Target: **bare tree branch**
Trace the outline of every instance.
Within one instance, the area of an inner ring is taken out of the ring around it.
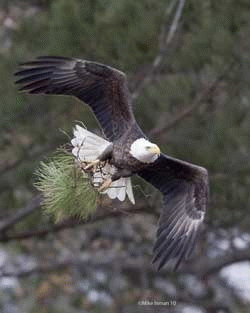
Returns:
[[[201,276],[211,275],[219,271],[226,266],[230,265],[234,263],[245,261],[249,261],[250,259],[250,250],[248,246],[246,249],[235,249],[234,253],[228,253],[222,257],[221,256],[211,260],[207,259],[202,262],[205,266],[203,267],[202,265],[200,270]]]
[[[29,215],[33,213],[38,209],[40,209],[40,206],[42,197],[43,196],[39,195],[35,197],[30,201],[28,202],[27,206],[17,211],[13,216],[1,221],[0,224],[0,233],[4,234],[3,235],[3,237],[5,236],[4,233],[5,232],[10,228],[14,226],[17,223]]]
[[[2,175],[9,171],[10,171],[17,168],[19,165],[25,162],[32,160],[37,160],[38,158],[42,158],[42,156],[46,155],[50,152],[54,151],[56,147],[54,145],[48,144],[43,147],[42,151],[34,152],[32,151],[31,153],[29,150],[23,151],[24,153],[23,157],[15,161],[10,162],[6,162],[5,164],[1,166],[0,171],[0,175]]]
[[[138,201],[136,206],[128,205],[124,204],[120,204],[115,208],[111,210],[109,206],[105,207],[105,206],[100,207],[95,215],[90,217],[85,220],[80,219],[76,217],[70,217],[57,224],[49,225],[36,229],[26,231],[9,233],[3,232],[3,230],[6,230],[12,226],[23,218],[31,213],[33,213],[37,206],[39,207],[41,200],[38,196],[34,201],[28,204],[26,208],[22,210],[17,216],[10,218],[7,222],[3,223],[2,230],[2,234],[0,234],[0,242],[7,242],[13,240],[20,240],[29,238],[34,237],[41,237],[45,236],[49,233],[53,233],[68,228],[72,228],[76,226],[88,224],[107,219],[108,218],[114,218],[124,216],[131,214],[145,213],[152,214],[156,214],[154,207],[145,201]]]
[[[202,92],[197,94],[194,100],[191,104],[185,106],[185,109],[183,110],[175,116],[172,120],[167,122],[165,125],[160,128],[155,128],[150,131],[150,135],[153,136],[159,136],[166,132],[168,130],[175,126],[175,125],[187,116],[191,114],[201,103],[204,99],[210,95],[213,91],[226,76],[235,64],[235,60],[233,62],[226,66],[223,73],[214,80],[209,87],[208,87]]]
[[[182,12],[185,4],[185,0],[180,0],[179,5],[176,11],[176,14],[174,18],[171,26],[169,32],[168,37],[167,35],[166,40],[165,49],[166,49],[171,42],[175,34],[179,21],[181,17]],[[170,15],[172,10],[172,7],[174,7],[173,0],[169,7],[169,10],[167,11],[168,15]]]
[[[166,32],[167,26],[167,22],[163,25],[160,37],[160,47],[159,52],[152,64],[151,68],[146,75],[140,82],[132,93],[132,99],[136,99],[141,94],[145,87],[149,85],[152,81],[157,70],[161,66],[162,62],[167,55],[169,56],[169,53],[166,52],[169,51],[171,45],[179,23],[184,6],[186,0],[180,0],[174,17],[171,25],[168,32]],[[167,20],[169,19],[176,4],[177,0],[172,0],[166,12]]]
[[[216,273],[226,266],[230,265],[234,263],[245,261],[250,261],[250,250],[248,246],[247,248],[243,249],[236,249],[233,253],[228,251],[225,255],[216,257],[214,258],[210,258],[206,255],[205,255],[198,259],[189,263],[183,264],[180,268],[180,272],[199,275],[197,276],[201,277],[205,277],[213,274]]]

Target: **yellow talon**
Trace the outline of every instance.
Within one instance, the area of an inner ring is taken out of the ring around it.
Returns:
[[[104,191],[110,187],[112,183],[112,179],[111,178],[107,178],[109,179],[106,179],[98,190],[99,192],[103,192]]]
[[[100,160],[99,159],[95,159],[97,160],[87,163],[89,164],[84,167],[84,169],[83,167],[84,171],[89,171],[91,170],[96,171],[96,169],[98,165],[100,162]]]

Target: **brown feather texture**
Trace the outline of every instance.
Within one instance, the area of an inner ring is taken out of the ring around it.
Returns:
[[[94,62],[63,57],[39,57],[37,60],[21,64],[20,69],[15,75],[22,77],[16,83],[21,85],[20,90],[33,94],[47,94],[70,95],[78,98],[89,105],[95,114],[106,136],[110,140],[117,139],[128,127],[131,123],[135,122],[132,110],[130,95],[128,89],[126,77],[124,73],[107,66]]]

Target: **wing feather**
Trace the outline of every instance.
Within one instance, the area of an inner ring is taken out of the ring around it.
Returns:
[[[175,270],[182,260],[187,260],[192,256],[199,232],[201,231],[206,210],[208,194],[208,175],[206,169],[198,166],[169,157],[162,154],[152,165],[137,174],[143,178],[161,191],[163,195],[163,206],[161,211],[157,233],[157,238],[153,250],[154,254],[153,263],[156,263],[159,271],[170,259],[175,265]]]
[[[128,86],[125,74],[111,67],[94,62],[84,60],[61,57],[57,57],[44,56],[38,58],[34,61],[22,63],[19,70],[15,75],[21,77],[15,82],[21,86],[19,90],[27,92],[31,94],[52,94],[71,95],[77,97],[89,105],[95,114],[107,138],[112,141],[119,138],[131,125],[135,123]]]

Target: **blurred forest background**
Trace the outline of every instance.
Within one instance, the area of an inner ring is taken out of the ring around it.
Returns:
[[[86,312],[246,312],[250,312],[250,191],[250,0],[26,0],[1,0],[0,5],[0,267],[0,309],[2,313],[41,312],[47,313]],[[134,179],[136,205],[112,203],[104,197],[98,200],[98,214],[89,221],[83,221],[70,217],[56,223],[52,217],[44,213],[40,206],[41,196],[34,186],[35,178],[34,173],[42,160],[46,161],[60,145],[70,141],[64,133],[71,134],[76,121],[83,121],[90,131],[99,128],[93,115],[86,106],[69,97],[26,96],[17,92],[13,75],[19,63],[41,55],[59,55],[83,58],[109,64],[127,73],[134,100],[135,115],[143,130],[169,155],[206,167],[210,172],[211,193],[205,233],[200,242],[196,257],[193,261],[182,265],[178,273],[172,273],[166,268],[157,273],[151,264],[152,250],[160,205],[159,194],[140,180]],[[143,301],[159,301],[154,305],[143,305]]]

